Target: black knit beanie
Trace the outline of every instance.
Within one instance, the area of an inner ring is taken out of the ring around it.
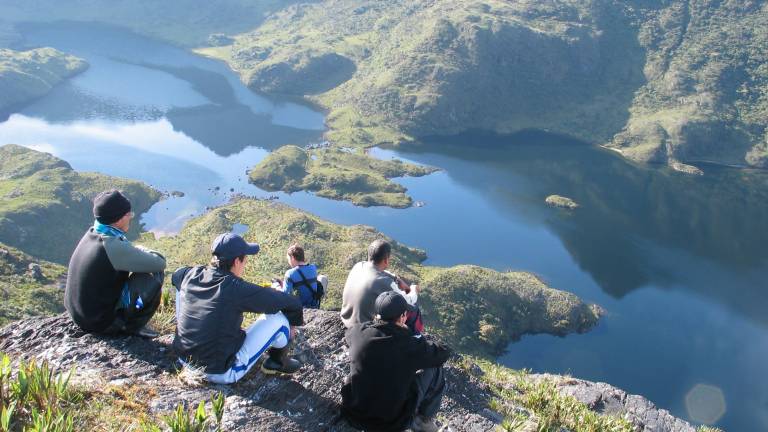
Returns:
[[[100,192],[94,199],[93,214],[98,222],[108,225],[116,222],[126,214],[131,211],[131,203],[122,193],[116,190]]]

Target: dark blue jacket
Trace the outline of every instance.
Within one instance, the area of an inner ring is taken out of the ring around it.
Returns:
[[[230,368],[247,335],[242,328],[243,313],[248,312],[270,314],[282,312],[293,327],[303,325],[303,310],[300,302],[296,297],[265,287],[250,283],[230,273],[211,267],[197,266],[199,267],[183,267],[175,271],[172,277],[172,283],[180,293],[180,304],[176,304],[178,320],[173,346],[178,356],[191,364],[204,368],[205,372],[211,374],[223,373]]]

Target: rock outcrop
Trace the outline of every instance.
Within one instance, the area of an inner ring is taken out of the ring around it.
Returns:
[[[295,351],[304,364],[299,372],[291,378],[266,376],[258,371],[259,365],[238,384],[230,386],[185,383],[178,377],[170,343],[173,336],[167,335],[155,340],[147,340],[135,337],[111,338],[85,334],[70,322],[66,315],[48,318],[37,318],[16,322],[0,330],[0,351],[16,357],[43,359],[64,370],[76,367],[74,382],[89,386],[103,386],[107,385],[152,387],[154,396],[145,403],[149,411],[156,414],[171,411],[180,403],[191,406],[208,399],[213,392],[222,391],[226,396],[224,428],[229,431],[258,431],[351,430],[339,416],[340,389],[347,372],[347,353],[342,342],[344,329],[336,312],[306,311],[306,322]],[[485,385],[455,366],[448,366],[449,390],[441,408],[441,424],[449,426],[451,430],[484,431],[493,429],[498,419],[484,411],[492,395]]]
[[[136,387],[145,389],[150,398],[141,402],[150,413],[155,415],[173,410],[179,404],[192,406],[209,399],[214,392],[223,392],[226,398],[223,426],[226,431],[340,431],[351,430],[339,416],[340,389],[348,370],[347,352],[342,340],[344,329],[336,312],[309,310],[306,314],[306,325],[301,332],[294,351],[304,364],[298,373],[291,377],[271,377],[258,372],[258,365],[238,384],[225,386],[189,381],[177,368],[170,344],[173,335],[165,335],[155,340],[148,340],[135,337],[106,337],[87,334],[72,324],[66,315],[46,318],[34,318],[16,322],[0,329],[0,351],[17,358],[45,360],[62,370],[76,367],[73,384],[88,387]],[[437,421],[447,431],[494,431],[502,418],[488,407],[495,396],[476,366],[466,366],[465,359],[457,355],[447,365],[448,388]],[[573,395],[594,410],[621,414],[623,409],[639,431],[655,431],[686,432],[694,430],[690,425],[659,410],[646,400],[606,385],[571,379],[560,385],[561,391]],[[531,379],[543,379],[535,374]],[[529,412],[520,406],[520,412]]]
[[[607,383],[595,382],[549,374],[536,374],[528,377],[532,380],[549,380],[554,382],[560,393],[572,396],[592,410],[604,414],[623,416],[642,431],[657,431],[694,432],[697,430],[687,422],[671,415],[667,410],[659,409],[651,402],[642,396],[630,394]]]

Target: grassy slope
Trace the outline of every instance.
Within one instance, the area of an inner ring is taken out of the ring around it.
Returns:
[[[633,159],[657,161],[675,160],[692,161],[700,160],[768,167],[768,149],[766,145],[768,118],[768,5],[754,2],[694,2],[674,1],[662,7],[642,10],[642,18],[638,17],[638,39],[647,51],[647,59],[644,68],[647,83],[637,91],[630,110],[630,118],[624,130],[613,139],[611,145]]]
[[[40,48],[27,51],[17,51],[6,49],[0,49],[0,112],[44,95],[57,84],[69,77],[84,70],[88,66],[84,61],[51,48]]]
[[[63,266],[34,258],[16,249],[0,243],[0,297],[2,301],[2,307],[0,307],[0,326],[12,321],[34,315],[47,315],[63,311],[63,286],[66,270]],[[42,277],[37,279],[29,271],[30,264],[36,264],[40,266]]]
[[[250,171],[249,178],[251,182],[263,189],[271,191],[280,190],[290,192],[301,190],[311,190],[321,196],[333,199],[348,200],[357,205],[365,206],[382,205],[400,208],[410,207],[412,200],[406,193],[406,188],[389,180],[396,177],[425,175],[434,171],[433,169],[405,163],[398,160],[383,160],[375,159],[358,150],[345,151],[334,148],[324,148],[313,150],[305,150],[295,146],[284,146],[270,154]]]
[[[533,127],[566,134],[599,144],[608,143],[635,160],[662,161],[709,159],[724,163],[745,162],[758,166],[766,166],[767,54],[768,6],[757,2],[690,2],[679,0],[662,3],[635,0],[535,2],[503,2],[498,0],[453,2],[327,0],[288,8],[267,19],[259,28],[237,37],[233,46],[201,51],[227,61],[253,89],[309,96],[329,109],[329,139],[341,145],[371,145],[433,134],[449,134],[476,128],[506,133]]]
[[[421,282],[424,290],[421,300],[428,327],[441,334],[462,351],[486,355],[499,353],[512,340],[526,333],[550,333],[562,335],[572,332],[586,331],[596,324],[600,309],[585,304],[572,294],[550,288],[531,274],[520,272],[501,273],[475,266],[459,266],[450,268],[428,267],[420,264],[426,257],[425,253],[393,241],[395,249],[394,270],[407,278]],[[365,258],[367,246],[373,239],[386,237],[372,228],[363,226],[343,226],[328,222],[302,211],[273,202],[244,199],[217,209],[188,223],[179,235],[152,241],[148,235],[143,244],[163,252],[169,259],[169,271],[183,265],[206,264],[210,257],[209,244],[219,233],[230,231],[234,223],[246,224],[249,228],[245,236],[250,241],[258,241],[263,251],[247,264],[246,279],[268,282],[272,277],[281,277],[287,268],[285,252],[290,244],[298,241],[307,251],[309,260],[318,264],[322,271],[329,275],[328,295],[322,307],[335,308],[340,306],[341,293],[348,270],[357,262]]]
[[[114,188],[123,190],[132,202],[134,212],[139,215],[160,199],[160,193],[138,182],[94,173],[77,173],[65,162],[48,154],[13,145],[0,146],[0,235],[0,241],[35,256],[61,264],[66,264],[72,251],[85,230],[92,222],[92,198],[100,191]],[[133,236],[137,235],[140,227],[136,223],[129,234]]]

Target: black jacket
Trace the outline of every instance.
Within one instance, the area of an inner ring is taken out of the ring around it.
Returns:
[[[172,284],[180,291],[181,304],[177,304],[178,316],[177,328],[173,346],[178,356],[183,359],[203,368],[206,373],[214,374],[223,373],[231,367],[235,360],[235,356],[244,342],[246,335],[242,328],[243,312],[273,314],[281,311],[293,327],[303,325],[303,311],[301,303],[297,297],[247,282],[231,273],[208,267],[183,267],[175,271],[172,277]]]
[[[124,285],[131,273],[153,273],[163,271],[166,265],[165,259],[156,252],[132,244],[123,237],[118,237],[101,234],[90,228],[81,239],[69,262],[65,294],[65,307],[76,324],[86,331],[101,332],[112,324],[116,316],[116,307]]]
[[[393,323],[375,322],[369,322],[353,326],[346,333],[346,341],[348,345],[351,364],[349,380],[342,388],[342,413],[353,426],[370,431],[400,431],[407,428],[415,413],[417,400],[417,389],[415,381],[415,373],[421,369],[440,367],[450,357],[450,351],[446,346],[432,341],[428,341],[421,335],[413,336],[409,329],[400,327]]]

